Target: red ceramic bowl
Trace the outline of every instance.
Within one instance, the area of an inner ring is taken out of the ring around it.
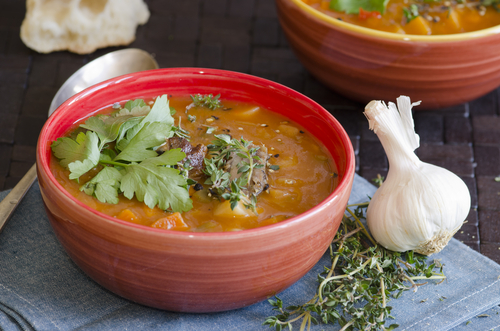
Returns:
[[[495,89],[500,85],[500,26],[474,32],[449,35],[421,36],[384,32],[358,26],[335,19],[312,8],[299,0],[276,0],[279,19],[284,32],[292,48],[301,62],[318,80],[347,97],[366,103],[372,100],[394,101],[399,95],[408,95],[413,101],[421,100],[422,104],[417,109],[442,108],[470,101]]]
[[[41,131],[37,148],[37,166],[39,183],[48,216],[57,237],[69,255],[80,268],[98,283],[120,296],[148,306],[179,312],[216,312],[247,306],[265,299],[289,287],[315,265],[329,245],[337,230],[350,193],[355,169],[352,145],[346,133],[337,120],[318,104],[291,89],[267,80],[244,74],[218,70],[185,68],[181,69],[162,69],[130,74],[106,81],[85,90],[66,101],[48,120]],[[50,143],[64,135],[73,124],[116,102],[137,98],[149,98],[166,93],[176,95],[221,93],[223,98],[255,102],[274,112],[280,113],[301,124],[324,144],[336,162],[341,179],[339,185],[327,199],[312,209],[298,216],[274,225],[237,232],[213,233],[189,233],[156,229],[127,222],[107,216],[88,207],[71,196],[56,180],[48,167],[51,157]]]

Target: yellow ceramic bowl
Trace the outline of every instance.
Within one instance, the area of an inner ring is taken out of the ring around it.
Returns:
[[[373,30],[341,21],[324,14],[307,5],[300,0],[276,0],[279,20],[290,45],[303,65],[320,81],[334,90],[352,99],[362,102],[367,102],[374,99],[388,101],[392,101],[400,95],[408,95],[413,101],[422,100],[422,105],[417,109],[442,108],[470,101],[483,95],[500,86],[500,26],[473,32],[448,35],[434,35],[428,36],[406,35]]]

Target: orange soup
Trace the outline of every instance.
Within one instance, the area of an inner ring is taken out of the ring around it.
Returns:
[[[119,156],[124,153],[122,141],[107,142],[105,136],[127,125],[132,113],[140,118],[153,111],[155,100],[126,106],[117,104],[102,113],[112,115],[100,117],[98,122],[85,122],[84,128],[77,128],[52,146],[55,157],[51,161],[52,172],[58,181],[69,193],[88,206],[113,217],[142,225],[172,230],[202,232],[238,231],[273,224],[297,215],[312,208],[326,198],[336,186],[338,181],[335,165],[327,151],[307,132],[298,124],[256,105],[212,98],[216,105],[197,103],[192,96],[168,98],[170,110],[174,121],[173,128],[174,135],[165,139],[160,147],[142,149],[133,145],[136,138],[129,139],[128,146],[135,149],[131,156]],[[153,175],[154,169],[179,173],[178,178],[184,176],[185,181],[175,185],[175,193],[185,191],[189,201],[179,205],[175,196],[169,197],[170,207],[154,203],[154,192],[161,192],[160,201],[164,195],[176,195],[168,191],[164,191]],[[95,127],[99,139],[95,144],[102,147],[99,164],[83,174],[86,160],[76,160],[82,153],[91,157],[89,127]],[[135,172],[129,171],[129,165],[139,168],[139,162],[133,158],[142,153],[148,157],[143,163],[161,158],[168,159],[168,153],[179,158],[174,165],[153,167],[151,173],[145,171],[146,166]],[[125,111],[128,120],[116,121],[113,115]],[[152,126],[135,136],[152,134]],[[73,145],[79,153],[64,154]],[[97,175],[104,169],[112,170],[108,176]],[[115,127],[109,126],[104,131],[102,123],[116,123]],[[71,179],[70,175],[76,173],[80,177]],[[135,190],[135,195],[130,199],[130,190]],[[149,152],[155,152],[155,157],[149,158]],[[117,192],[116,201],[109,203]],[[204,96],[197,96],[199,102]],[[184,153],[179,157],[179,150]],[[172,210],[178,205],[179,210]]]
[[[334,11],[330,0],[302,0],[303,2],[324,13],[335,18],[357,25],[377,30],[396,33],[418,35],[440,35],[461,33],[475,31],[495,26],[500,24],[500,12],[494,4],[486,6],[481,1],[471,2],[451,0],[437,1],[415,0],[389,0],[383,11],[369,11],[353,7],[351,12]]]

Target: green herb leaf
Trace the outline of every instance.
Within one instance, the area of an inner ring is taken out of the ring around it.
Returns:
[[[167,95],[163,95],[156,99],[154,104],[149,113],[139,121],[137,120],[133,120],[133,126],[128,126],[126,133],[120,131],[120,139],[117,140],[117,148],[123,151],[129,143],[135,136],[147,123],[151,123],[156,122],[165,124],[169,126],[173,126],[174,122],[170,109]],[[166,133],[171,130],[167,130]]]
[[[325,273],[318,275],[319,288],[312,299],[305,298],[303,305],[283,308],[279,299],[269,301],[278,315],[269,317],[265,320],[264,325],[292,329],[292,322],[300,323],[300,329],[305,330],[320,321],[325,324],[333,324],[337,323],[346,330],[393,330],[397,328],[398,324],[385,325],[388,318],[392,318],[391,313],[392,307],[387,305],[388,297],[392,292],[394,299],[400,297],[403,291],[417,288],[415,281],[426,278],[430,272],[429,278],[442,281],[446,278],[442,272],[434,272],[435,264],[426,265],[426,257],[410,252],[408,254],[393,252],[376,245],[361,221],[364,216],[368,203],[358,204],[355,211],[351,211],[351,206],[347,206],[346,212],[338,232],[330,247],[331,266],[325,266]],[[411,285],[406,287],[405,281]],[[402,257],[406,254],[406,260]]]
[[[129,111],[129,113],[133,111],[131,110],[137,109],[136,111],[145,107],[149,107],[144,101],[143,99],[138,99],[134,100],[128,100],[124,106],[124,109]],[[135,114],[135,116],[138,116],[138,114]]]
[[[132,162],[139,162],[143,160],[157,156],[156,151],[152,149],[164,143],[166,138],[168,138],[170,132],[171,126],[164,123],[155,122],[153,123],[148,123],[138,132],[121,152],[121,153],[116,156],[115,161],[122,160]]]
[[[152,108],[148,107],[142,99],[127,102],[121,110],[119,103],[112,106],[119,111],[109,115],[98,115],[90,118],[80,127],[89,131],[78,133],[74,139],[65,137],[57,139],[51,147],[55,156],[59,159],[62,166],[70,169],[70,179],[76,179],[99,164],[105,167],[79,189],[105,203],[118,203],[118,196],[122,193],[129,199],[135,196],[139,201],[144,201],[151,209],[158,205],[162,209],[182,212],[193,208],[188,192],[189,185],[196,183],[188,178],[189,163],[177,164],[187,156],[179,149],[166,152],[159,156],[154,149],[164,143],[166,139],[176,134],[184,136],[189,133],[180,127],[174,128],[172,114],[176,111],[169,108],[167,96],[165,95],[157,98]]]
[[[123,123],[130,119],[130,116],[111,117],[109,116],[93,116],[88,119],[84,124],[80,125],[80,127],[93,131],[97,134],[101,142],[100,145],[100,149],[107,143],[111,142],[117,139],[120,129]]]
[[[220,94],[216,96],[211,95],[213,94],[205,95],[198,94],[196,95],[191,95],[192,100],[194,105],[198,107],[205,107],[214,110],[218,108],[221,108],[222,106],[219,99],[220,98]]]
[[[114,167],[104,167],[101,171],[88,182],[79,189],[89,195],[96,197],[100,201],[104,203],[108,203],[117,204],[119,201],[118,196],[121,178],[124,177],[118,169]]]
[[[70,170],[69,179],[77,179],[97,165],[100,157],[100,150],[98,145],[99,141],[98,135],[93,132],[89,131],[86,133],[80,132],[77,136],[75,140],[65,137],[57,139],[51,146],[54,155],[60,160],[60,164]]]
[[[411,4],[409,7],[405,8],[403,8],[403,15],[405,16],[406,20],[407,23],[414,19],[420,15],[418,7],[416,4]]]
[[[349,14],[358,14],[361,7],[364,10],[369,12],[376,11],[382,14],[384,13],[388,2],[388,0],[331,0],[330,4],[330,8],[337,11],[342,12]]]
[[[130,199],[135,195],[138,201],[143,202],[152,209],[157,205],[160,209],[182,212],[192,209],[192,202],[187,191],[183,186],[187,185],[186,179],[179,175],[179,170],[169,167],[165,165],[173,165],[180,161],[185,157],[184,153],[177,150],[170,150],[157,157],[147,159],[139,163],[133,163],[125,168],[125,173],[121,181],[120,190],[123,191],[125,197]]]

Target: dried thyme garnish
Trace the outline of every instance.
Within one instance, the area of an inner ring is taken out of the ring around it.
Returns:
[[[349,205],[338,232],[329,249],[332,265],[325,268],[324,272],[318,276],[319,285],[316,293],[312,299],[299,306],[284,307],[282,300],[277,297],[268,300],[278,314],[267,318],[264,324],[274,328],[279,331],[288,327],[290,331],[294,323],[300,323],[300,330],[308,330],[312,324],[319,324],[320,320],[324,324],[334,324],[338,322],[343,330],[393,330],[399,326],[395,324],[385,326],[387,318],[392,318],[391,313],[392,307],[387,305],[390,295],[395,299],[400,297],[404,291],[412,289],[416,291],[418,287],[427,283],[418,284],[414,281],[425,279],[432,279],[442,281],[446,278],[442,271],[442,265],[436,261],[428,266],[426,262],[426,257],[412,252],[402,253],[393,252],[377,245],[361,222],[364,217],[368,203]],[[438,267],[439,272],[434,271]]]

